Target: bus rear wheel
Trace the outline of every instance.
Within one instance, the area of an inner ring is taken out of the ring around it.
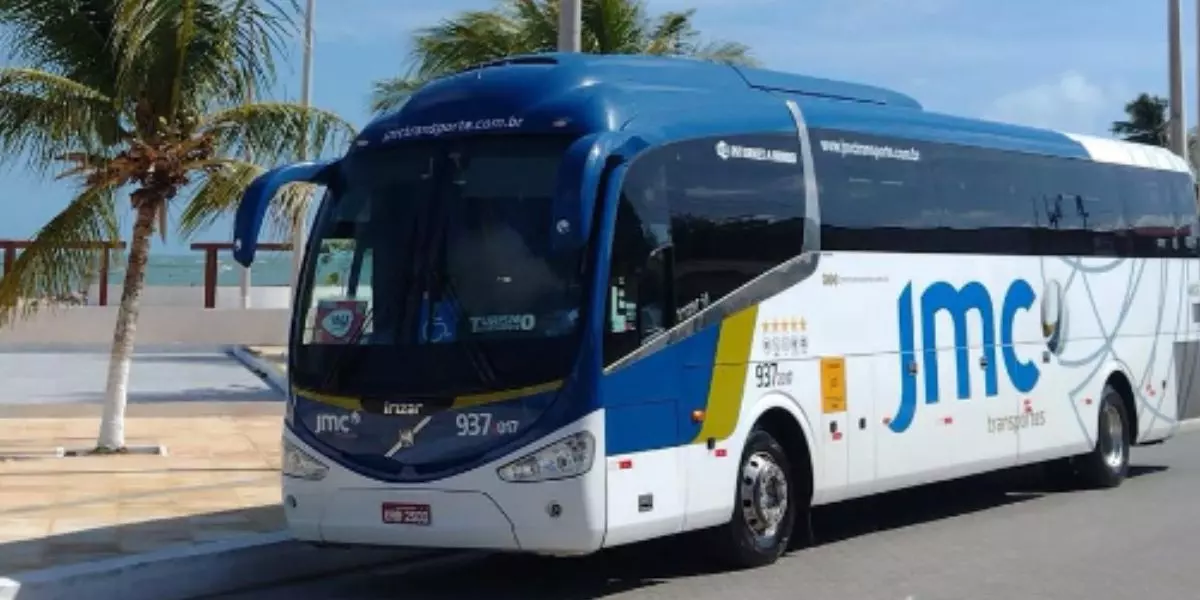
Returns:
[[[1099,488],[1113,488],[1119,486],[1128,474],[1131,443],[1134,433],[1131,429],[1131,422],[1123,400],[1119,392],[1111,386],[1105,386],[1099,409],[1097,436],[1095,447],[1088,453],[1075,458],[1076,473],[1081,483],[1088,487]]]
[[[788,547],[798,511],[797,500],[805,496],[799,493],[798,482],[793,481],[793,469],[786,451],[768,431],[756,428],[750,434],[742,454],[732,517],[729,523],[712,531],[714,538],[712,548],[723,562],[735,568],[756,568],[774,563]]]

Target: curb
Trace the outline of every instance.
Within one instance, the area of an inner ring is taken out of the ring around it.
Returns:
[[[320,548],[292,540],[286,532],[267,534],[254,534],[231,540],[170,548],[155,552],[0,576],[0,600],[62,600],[82,598],[97,600],[186,600],[375,567],[392,566],[412,569],[459,557],[460,553],[374,548]]]
[[[286,397],[289,387],[286,375],[273,365],[270,361],[257,357],[244,345],[226,347],[225,353],[239,362],[270,386],[276,392]]]

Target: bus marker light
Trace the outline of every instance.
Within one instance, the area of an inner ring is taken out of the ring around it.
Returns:
[[[694,423],[698,423],[703,422],[705,418],[705,412],[702,410],[693,410],[691,417]]]
[[[833,431],[832,436],[833,441],[839,441],[843,438],[843,433],[841,432],[834,432]]]
[[[618,468],[621,470],[631,469],[633,466],[633,461],[630,459],[621,459],[618,463]]]
[[[953,417],[944,417],[943,419],[943,423],[947,425],[949,425],[953,424]]]
[[[720,448],[715,450],[715,456],[719,458],[722,458],[727,456],[727,450],[723,448]]]

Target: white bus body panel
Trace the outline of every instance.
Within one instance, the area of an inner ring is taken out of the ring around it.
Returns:
[[[1200,339],[1187,290],[1200,279],[1200,260],[908,255],[839,252],[822,254],[816,275],[760,304],[737,431],[723,445],[736,456],[752,424],[769,408],[785,406],[808,433],[814,479],[814,505],[1085,452],[1094,448],[1100,395],[1109,376],[1122,373],[1131,384],[1140,443],[1164,439],[1178,429],[1174,343]],[[976,309],[965,311],[967,398],[959,399],[954,319],[946,310],[936,311],[931,323],[922,322],[921,293],[942,281],[958,291],[973,281],[983,285],[991,298],[996,394],[988,396],[983,365],[984,322]],[[1005,369],[1000,327],[1006,290],[1018,279],[1027,282],[1034,295],[1031,305],[1014,311],[1012,336],[1016,359],[1037,367],[1037,384],[1025,394],[1015,388]],[[916,409],[910,426],[898,434],[887,427],[900,405],[902,384],[899,317],[901,292],[911,283]],[[688,523],[732,510],[732,487],[736,471],[723,468],[712,483],[690,482]],[[843,361],[845,407],[828,406],[822,388],[822,362]],[[927,361],[921,335],[930,326],[936,329],[938,402],[926,403],[925,378],[932,361]],[[768,389],[757,388],[753,365],[769,361],[791,376],[791,384]],[[1043,330],[1043,303],[1053,308],[1063,340],[1051,350]]]

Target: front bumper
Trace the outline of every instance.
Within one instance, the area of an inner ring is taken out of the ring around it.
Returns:
[[[496,461],[442,481],[420,485],[383,484],[326,461],[330,470],[323,480],[311,481],[283,477],[282,493],[289,530],[299,540],[325,543],[527,552],[560,555],[586,554],[600,549],[605,532],[604,412],[597,411]],[[572,479],[531,483],[510,483],[499,479],[495,469],[550,442],[582,430],[590,430],[596,439],[596,458],[588,472]],[[429,506],[429,524],[397,524],[384,521],[384,504]],[[286,439],[314,456],[321,456],[285,429]]]

